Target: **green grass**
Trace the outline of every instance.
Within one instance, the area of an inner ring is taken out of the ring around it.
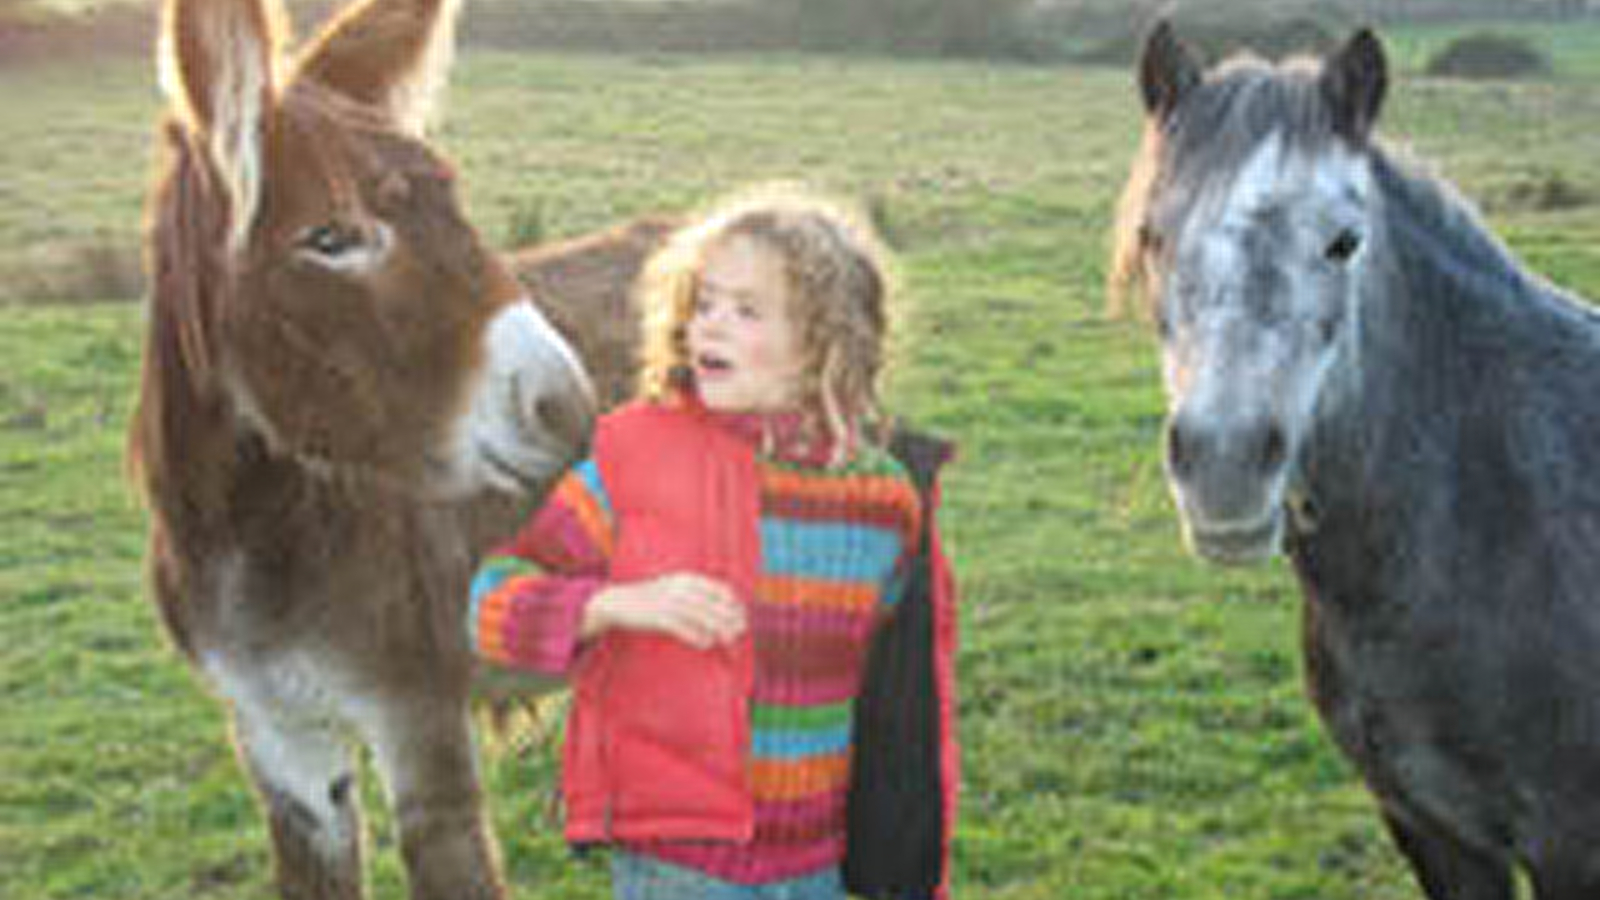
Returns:
[[[549,235],[576,233],[643,211],[684,208],[752,179],[792,177],[882,201],[906,248],[907,323],[891,393],[897,409],[960,442],[962,456],[947,478],[944,530],[963,585],[962,706],[967,785],[956,849],[957,896],[979,898],[1385,900],[1419,897],[1382,834],[1365,793],[1318,727],[1299,686],[1298,598],[1282,565],[1244,572],[1207,569],[1183,555],[1156,456],[1162,406],[1153,346],[1137,326],[1105,319],[1101,288],[1108,215],[1140,125],[1125,72],[803,59],[589,58],[470,54],[461,61],[439,139],[461,168],[471,214],[492,239],[508,233],[519,209],[538,204]],[[142,311],[134,303],[0,308],[0,896],[11,898],[269,897],[266,837],[227,746],[222,716],[169,648],[141,591],[142,516],[121,480],[120,448],[137,366]],[[1600,298],[1600,205],[1548,212],[1489,203],[1520,181],[1554,174],[1600,194],[1600,96],[1595,79],[1509,86],[1429,82],[1400,78],[1385,131],[1487,203],[1492,224],[1554,280]],[[114,63],[79,74],[50,69],[0,73],[0,259],[97,234],[135,235],[157,100],[148,64]],[[568,858],[545,811],[556,776],[550,747],[487,758],[492,808],[517,898],[603,898],[604,871]],[[369,783],[374,896],[400,896],[401,877],[390,826]]]

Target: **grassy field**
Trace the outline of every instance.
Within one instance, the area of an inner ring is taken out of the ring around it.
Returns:
[[[909,312],[891,395],[898,410],[961,443],[961,463],[949,472],[944,528],[964,587],[963,720],[967,783],[956,853],[956,895],[975,898],[1377,900],[1418,898],[1352,773],[1325,740],[1300,691],[1296,592],[1281,565],[1243,573],[1207,569],[1182,554],[1156,456],[1161,410],[1153,348],[1138,326],[1105,318],[1101,288],[1108,215],[1139,128],[1129,76],[1118,71],[799,59],[589,58],[469,54],[459,65],[438,139],[461,167],[471,213],[489,236],[575,233],[645,211],[683,208],[750,180],[788,176],[876,201],[903,250]],[[0,307],[0,896],[8,898],[263,898],[271,895],[265,835],[227,745],[220,713],[165,644],[140,585],[142,515],[121,478],[120,449],[137,366],[141,309],[111,295],[99,303]],[[1527,259],[1558,282],[1600,298],[1600,76],[1512,86],[1429,82],[1402,75],[1384,131],[1482,200],[1492,223]],[[0,73],[0,260],[23,261],[136,234],[157,98],[148,64]],[[547,813],[555,776],[550,746],[534,745],[486,757],[494,815],[517,898],[603,898],[602,869],[567,857]],[[369,783],[373,895],[402,895],[391,827]],[[1590,204],[1543,210],[1527,189],[1558,180]]]

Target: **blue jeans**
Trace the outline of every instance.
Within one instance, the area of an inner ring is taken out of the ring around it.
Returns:
[[[611,851],[612,887],[615,900],[845,900],[846,896],[838,869],[832,867],[815,874],[788,880],[756,885],[746,885],[720,880],[695,870],[619,849]]]

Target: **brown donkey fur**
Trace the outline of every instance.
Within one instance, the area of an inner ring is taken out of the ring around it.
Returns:
[[[640,336],[640,311],[634,306],[633,287],[646,261],[685,220],[663,215],[642,217],[599,233],[516,251],[509,258],[509,265],[535,302],[576,349],[594,380],[597,396],[603,409],[613,407],[635,394]]]
[[[477,557],[582,449],[596,407],[592,388],[571,350],[461,216],[449,168],[420,138],[426,100],[449,55],[457,4],[448,0],[359,0],[325,28],[291,66],[279,68],[281,11],[274,0],[167,0],[163,24],[162,81],[170,102],[164,175],[151,197],[146,238],[152,288],[141,391],[130,437],[130,463],[151,507],[149,562],[153,593],[173,639],[229,710],[236,747],[270,820],[280,892],[287,898],[357,898],[363,893],[353,747],[367,744],[393,804],[413,898],[499,898],[504,894],[484,816],[468,725],[472,667],[462,625],[468,580]]]

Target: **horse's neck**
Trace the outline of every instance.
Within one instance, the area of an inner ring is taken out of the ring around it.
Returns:
[[[1372,156],[1373,179],[1380,205],[1370,245],[1374,255],[1366,267],[1359,303],[1353,372],[1357,380],[1347,384],[1345,414],[1359,418],[1365,431],[1391,423],[1411,431],[1460,406],[1462,392],[1478,387],[1485,363],[1498,363],[1539,332],[1550,310],[1549,299],[1462,200],[1439,181],[1402,170],[1378,149]]]
[[[1594,316],[1527,274],[1459,199],[1435,181],[1403,172],[1379,155],[1374,161],[1374,180],[1384,204],[1371,240],[1354,333],[1330,382],[1302,463],[1301,489],[1335,527],[1318,541],[1343,544],[1337,552],[1364,555],[1391,553],[1404,556],[1416,541],[1425,540],[1452,511],[1463,465],[1483,470],[1518,465],[1485,429],[1516,427],[1508,416],[1525,415],[1557,394],[1573,395],[1584,377],[1600,377],[1600,326]],[[1471,461],[1474,453],[1500,454],[1496,458]],[[1563,371],[1550,365],[1553,359],[1563,359]],[[1464,441],[1470,431],[1481,439]]]
[[[1348,514],[1402,524],[1405,509],[1377,509],[1407,492],[1393,489],[1400,482],[1424,477],[1427,469],[1451,464],[1446,448],[1459,411],[1490,399],[1481,394],[1485,375],[1504,365],[1508,334],[1522,331],[1538,304],[1529,302],[1532,285],[1500,244],[1440,185],[1404,172],[1377,152],[1373,161],[1374,182],[1383,201],[1357,303],[1356,327],[1324,394],[1303,472],[1304,488],[1322,508],[1349,507]]]

